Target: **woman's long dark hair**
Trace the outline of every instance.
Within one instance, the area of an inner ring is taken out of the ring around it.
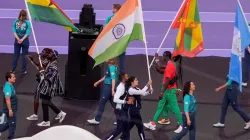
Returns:
[[[189,94],[191,86],[191,82],[193,81],[189,81],[185,83],[183,90],[183,100],[185,96],[185,95]]]
[[[127,90],[133,85],[130,83],[135,82],[133,81],[137,78],[134,76],[130,76],[126,83],[125,88],[125,90]]]
[[[182,56],[181,55],[177,55],[175,58],[174,62],[179,63],[179,66],[177,72],[178,70],[177,76],[178,74],[178,80],[180,81],[181,85],[183,85],[183,81],[182,74],[183,76],[182,62]]]

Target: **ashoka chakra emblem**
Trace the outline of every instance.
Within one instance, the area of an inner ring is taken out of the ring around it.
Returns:
[[[113,32],[114,37],[117,39],[119,39],[124,35],[125,31],[125,26],[124,25],[119,23],[120,24],[115,25],[115,27],[114,27],[112,32]]]

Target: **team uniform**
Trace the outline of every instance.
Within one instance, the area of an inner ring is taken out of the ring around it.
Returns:
[[[196,111],[197,109],[196,108],[197,104],[196,99],[193,95],[189,94],[187,94],[186,96],[185,94],[184,101],[184,110],[185,114],[184,112],[183,117],[184,124],[183,122],[183,127],[182,131],[173,138],[173,140],[181,140],[189,131],[189,140],[195,140],[196,138],[195,139],[196,129],[196,120],[195,122]],[[188,112],[189,114],[190,119],[191,123],[190,127],[187,123],[187,119],[185,113]]]
[[[18,98],[17,98],[15,89],[13,85],[8,82],[6,82],[3,89],[4,95],[3,108],[3,113],[6,114],[7,118],[7,121],[2,124],[0,124],[0,132],[3,132],[9,129],[9,133],[8,140],[9,140],[13,139],[15,134],[16,128],[17,117],[18,103]],[[7,106],[7,104],[5,98],[7,97],[11,98],[10,99],[12,111],[13,112],[13,116],[9,116],[9,110]]]
[[[116,129],[104,140],[111,140],[115,139],[121,132],[124,135],[123,140],[128,140],[130,139],[129,126],[128,108],[129,107],[125,106],[126,104],[126,100],[128,96],[128,92],[125,89],[125,84],[121,82],[118,86],[116,90],[116,92],[114,96],[114,103],[116,103],[115,116],[116,114],[117,125]]]
[[[163,111],[163,110],[170,111],[173,113],[178,121],[179,127],[175,132],[178,133],[182,130],[182,126],[183,122],[176,95],[177,91],[177,85],[175,81],[173,84],[169,84],[167,88],[164,93],[163,98],[158,102],[158,106],[155,114],[153,118],[153,121],[148,123],[144,123],[144,126],[149,129],[154,130],[156,129],[156,125],[155,122],[157,122],[159,118]],[[169,78],[171,81],[176,75],[176,68],[173,62],[171,61],[169,61],[164,71],[164,85],[166,82],[166,78]],[[164,114],[166,115],[166,118],[164,119],[169,119],[168,114]]]
[[[228,79],[227,82],[227,87],[223,100],[221,107],[222,106],[220,121],[219,123],[212,125],[215,127],[224,127],[225,125],[225,119],[227,112],[227,110],[230,103],[232,107],[240,116],[241,116],[243,120],[247,123],[250,121],[250,117],[245,113],[244,112],[239,106],[238,102],[238,98],[241,92],[240,92],[239,88],[239,84],[236,82],[230,79]],[[245,129],[249,129],[250,127],[250,125],[246,124],[247,125],[243,128]]]
[[[94,119],[88,120],[87,121],[92,124],[99,124],[102,117],[103,111],[104,113],[105,106],[108,101],[110,101],[112,107],[115,108],[115,104],[113,103],[112,90],[112,80],[118,81],[117,80],[117,67],[114,65],[110,65],[107,70],[104,81],[103,91],[101,96],[98,109],[96,115]]]

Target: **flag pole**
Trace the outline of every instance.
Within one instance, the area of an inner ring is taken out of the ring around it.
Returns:
[[[240,85],[240,90],[242,93],[242,46],[240,46],[239,54],[240,68],[240,80],[239,87]],[[243,14],[244,20],[245,18],[246,25],[248,25],[247,20],[244,13],[243,9],[239,0],[237,0],[238,3],[241,10]]]
[[[149,80],[151,80],[151,76],[149,64],[148,52],[148,48],[146,38],[145,30],[144,25],[144,21],[142,9],[141,0],[137,0],[139,1],[139,5],[141,8],[141,10],[140,11],[142,16],[141,17],[143,22],[142,26],[143,32],[143,38],[145,46],[146,57],[147,65],[148,72]],[[151,87],[152,89],[152,84]]]
[[[157,54],[159,52],[162,47],[164,42],[165,42],[166,38],[167,37],[174,22],[177,17],[178,14],[184,4],[186,0],[183,0],[182,4],[181,5],[174,18],[174,19],[168,29],[159,47],[157,51]],[[154,57],[149,66],[150,69],[155,59],[155,57]]]
[[[39,57],[39,62],[42,69],[42,64],[40,54],[39,56],[39,51],[37,43],[36,37],[33,26],[32,22],[32,18],[29,10],[28,5],[26,0],[24,0],[26,8],[26,10],[28,14],[29,19],[31,27],[34,40],[36,48],[37,53]]]

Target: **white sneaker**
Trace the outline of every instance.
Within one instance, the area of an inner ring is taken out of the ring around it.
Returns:
[[[181,125],[173,132],[178,133],[180,133],[182,131],[183,127]]]
[[[247,83],[242,82],[242,86],[245,87],[247,87]]]
[[[246,123],[246,127],[245,125],[244,129],[247,130],[250,128],[250,123]]]
[[[114,122],[114,125],[117,125],[117,122]]]
[[[42,122],[36,125],[43,127],[49,127],[50,125],[50,121],[45,122],[45,121]]]
[[[213,126],[218,128],[225,127],[225,124],[221,124],[220,122],[216,124],[213,124]]]
[[[30,120],[32,121],[33,120],[38,120],[38,115],[34,114],[30,116],[25,119]]]
[[[59,120],[61,117],[61,113],[60,113],[56,116],[55,120]]]
[[[5,115],[6,117],[5,113],[2,113],[2,116],[0,118],[0,124],[3,124],[5,120]]]
[[[96,121],[95,118],[91,120],[86,120],[89,122],[87,123],[94,124],[99,124],[101,122]]]
[[[143,124],[144,126],[145,127],[151,130],[156,130],[156,126],[157,125],[153,124],[154,123],[150,121],[149,123],[145,123]]]
[[[57,115],[62,114],[60,116],[59,123],[63,123],[62,122],[65,118],[66,117],[66,113],[62,111]]]

